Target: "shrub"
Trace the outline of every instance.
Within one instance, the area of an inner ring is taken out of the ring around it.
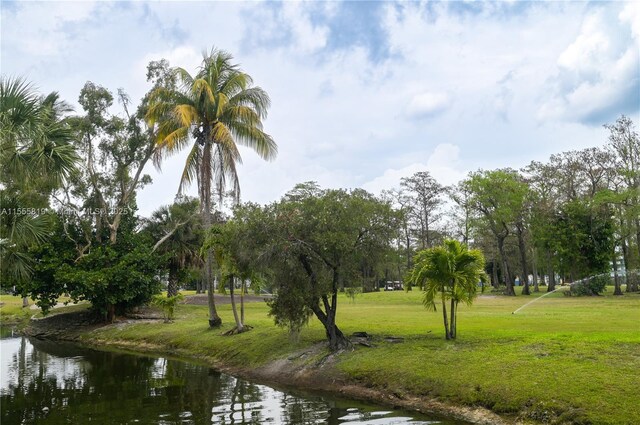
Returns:
[[[605,291],[607,285],[613,284],[611,277],[606,274],[584,279],[571,285],[570,290],[572,295],[581,296],[592,296],[599,295]]]
[[[177,295],[169,297],[165,297],[161,295],[157,295],[152,298],[151,304],[156,306],[162,309],[165,322],[171,322],[174,318],[175,308],[178,302],[182,301],[185,297],[181,294],[177,294]]]

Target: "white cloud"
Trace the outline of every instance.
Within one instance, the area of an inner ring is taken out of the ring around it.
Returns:
[[[442,112],[450,106],[451,100],[447,94],[442,92],[425,92],[413,96],[407,107],[407,113],[410,117],[417,118],[423,118],[432,116]]]
[[[640,3],[636,2],[630,2],[625,5],[624,9],[620,12],[619,17],[620,21],[625,24],[629,24],[638,49],[640,49]]]
[[[283,18],[290,26],[296,47],[299,52],[307,54],[315,51],[325,46],[328,34],[328,28],[320,25],[316,26],[311,21],[308,9],[305,8],[304,4],[296,1],[288,1],[283,3]]]
[[[598,10],[585,17],[578,35],[559,56],[557,62],[557,75],[552,79],[551,96],[540,107],[537,115],[540,120],[555,119],[563,119],[581,121],[594,121],[598,124],[603,124],[597,120],[608,119],[607,115],[624,113],[634,95],[637,100],[640,87],[640,58],[638,45],[622,35],[626,31],[633,32],[637,38],[638,25],[637,21],[638,15],[637,6],[628,5],[615,17],[607,10]],[[639,105],[635,105],[636,111]]]
[[[270,94],[273,103],[264,129],[276,139],[281,154],[270,164],[243,148],[244,163],[239,169],[244,200],[263,202],[275,200],[299,181],[315,180],[325,187],[356,187],[363,183],[368,190],[397,186],[401,177],[426,169],[445,185],[463,178],[465,171],[480,167],[517,166],[562,150],[605,142],[602,131],[566,121],[569,101],[577,115],[589,114],[589,105],[608,105],[608,99],[618,96],[620,78],[633,76],[634,55],[625,56],[629,37],[615,27],[634,28],[637,41],[637,6],[608,3],[601,18],[591,25],[611,46],[620,47],[616,57],[604,51],[604,62],[589,52],[603,52],[597,37],[578,42],[585,16],[590,16],[595,8],[581,3],[531,3],[524,11],[509,15],[494,13],[504,5],[482,4],[484,11],[476,15],[454,13],[446,3],[384,3],[382,28],[391,55],[372,62],[370,53],[359,43],[334,48],[336,38],[343,42],[349,31],[332,35],[327,20],[343,20],[340,3],[292,3],[272,4],[208,2],[117,3],[77,8],[65,3],[18,3],[16,13],[2,11],[2,73],[26,76],[44,90],[59,90],[65,100],[74,101],[86,79],[114,90],[122,86],[135,102],[146,92],[145,69],[149,60],[164,58],[195,73],[202,50],[214,46],[230,51],[246,72]],[[160,174],[148,170],[154,177],[154,184],[144,189],[137,198],[144,213],[173,200],[185,154],[167,159]],[[581,87],[577,76],[591,73],[601,79]],[[546,109],[546,119],[538,121],[535,114]],[[71,15],[51,20],[68,8]],[[314,15],[320,9],[324,14],[321,20]]]
[[[412,163],[398,169],[386,169],[383,174],[362,185],[362,188],[378,195],[382,190],[386,190],[398,187],[400,182],[401,178],[410,176],[421,171],[428,171],[440,184],[447,185],[455,184],[464,178],[466,173],[464,168],[459,158],[460,148],[455,145],[446,143],[437,145],[428,158],[425,164],[421,163]]]
[[[52,56],[62,52],[72,44],[80,34],[69,33],[69,25],[81,23],[89,20],[100,6],[95,2],[88,1],[73,4],[52,2],[43,7],[41,3],[30,2],[16,3],[14,11],[3,6],[3,20],[27,21],[29,25],[23,25],[18,32],[2,30],[3,44],[13,45],[17,48],[23,49],[30,54],[41,56]]]

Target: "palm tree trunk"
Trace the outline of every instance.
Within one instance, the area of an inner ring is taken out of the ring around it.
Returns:
[[[176,265],[172,264],[169,269],[168,283],[167,290],[167,297],[177,296],[178,290],[178,271]]]
[[[444,297],[442,300],[443,320],[444,320],[445,332],[446,339],[449,340],[450,338],[450,333],[446,307],[446,303]]]
[[[453,298],[452,298],[450,302],[450,310],[451,308],[450,315],[451,316],[450,323],[450,339],[455,339],[456,337],[456,304]]]
[[[205,280],[207,287],[208,304],[209,312],[209,326],[213,328],[222,326],[222,320],[218,315],[216,309],[214,297],[215,285],[212,267],[212,255],[210,251],[206,253],[205,266]]]
[[[212,224],[211,211],[211,153],[212,146],[208,136],[208,129],[205,129],[206,135],[206,140],[199,168],[200,177],[198,181],[200,186],[201,210],[204,231],[208,231]],[[214,290],[213,261],[211,249],[206,251],[205,262],[205,271],[204,276],[208,291],[209,323],[209,327],[217,327],[221,326],[222,322],[215,305]]]

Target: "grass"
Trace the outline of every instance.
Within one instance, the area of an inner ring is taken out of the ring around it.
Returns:
[[[0,297],[0,322],[5,325],[10,325],[21,324],[33,317],[38,318],[44,317],[43,316],[40,309],[30,309],[34,304],[33,300],[29,299],[29,307],[22,307],[22,297],[5,294],[1,294]],[[67,312],[87,307],[86,305],[80,304],[81,305],[68,306],[63,309]],[[58,298],[58,302],[62,303],[70,301],[69,297],[65,296]],[[57,313],[59,309],[52,309],[49,314]]]
[[[374,348],[361,347],[341,354],[337,367],[355,381],[402,394],[422,395],[460,404],[485,406],[495,411],[541,422],[553,419],[569,423],[632,424],[640,423],[640,406],[637,387],[640,380],[640,294],[628,294],[622,297],[614,297],[611,289],[602,297],[566,297],[559,291],[532,304],[514,316],[512,312],[534,297],[506,297],[487,294],[478,298],[472,307],[459,306],[458,340],[445,342],[441,313],[428,312],[421,306],[421,292],[383,292],[358,295],[354,304],[346,296],[340,299],[338,324],[346,334],[362,330],[374,335]],[[207,306],[178,306],[175,322],[170,324],[148,323],[122,327],[110,327],[87,334],[88,339],[101,341],[122,340],[137,344],[148,343],[237,366],[254,367],[324,339],[324,332],[316,319],[312,319],[296,344],[290,341],[286,330],[275,327],[265,304],[253,303],[246,306],[246,323],[255,327],[250,332],[230,337],[221,336],[222,332],[232,327],[232,314],[229,305],[218,306],[225,323],[222,330],[209,330],[207,326]],[[382,336],[404,337],[404,343],[384,343]]]
[[[4,324],[10,324],[19,323],[28,319],[35,312],[28,308],[22,308],[22,298],[17,296],[2,294],[0,297],[0,321]]]

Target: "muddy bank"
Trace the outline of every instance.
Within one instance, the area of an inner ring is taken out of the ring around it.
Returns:
[[[296,388],[304,390],[321,391],[398,408],[402,408],[454,418],[477,424],[491,424],[502,425],[519,423],[512,419],[504,418],[482,407],[458,406],[432,399],[394,391],[368,387],[362,384],[354,382],[340,372],[336,366],[341,353],[327,354],[325,343],[318,343],[256,368],[248,368],[231,365],[209,356],[200,356],[183,349],[177,349],[149,342],[142,344],[120,339],[106,339],[91,331],[106,327],[124,327],[133,323],[161,321],[157,319],[137,319],[123,318],[113,324],[105,325],[94,315],[88,312],[62,313],[45,319],[33,320],[24,330],[25,334],[36,338],[75,342],[94,348],[117,348],[135,352],[162,355],[169,355],[206,364],[223,372],[246,379],[262,383]]]

